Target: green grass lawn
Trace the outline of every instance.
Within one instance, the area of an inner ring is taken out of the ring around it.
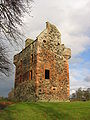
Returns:
[[[65,103],[67,102],[55,103],[46,103],[48,102],[40,103],[28,103],[22,102],[24,103],[19,103],[13,104],[6,108],[2,111],[0,111],[0,120],[90,120],[90,101],[88,102],[72,102],[68,103],[70,102]]]

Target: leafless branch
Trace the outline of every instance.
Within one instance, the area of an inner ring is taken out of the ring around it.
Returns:
[[[16,44],[20,43],[20,40],[22,40],[22,34],[20,30],[19,32],[18,26],[21,26],[23,24],[22,19],[21,19],[24,13],[30,14],[31,4],[33,0],[0,0],[0,37],[4,36],[10,43],[12,45],[14,41]],[[7,73],[10,69],[10,63],[8,58],[7,57],[5,47],[3,43],[3,47],[0,43],[0,72],[5,74],[6,76],[7,74]],[[0,42],[1,44],[1,40]]]

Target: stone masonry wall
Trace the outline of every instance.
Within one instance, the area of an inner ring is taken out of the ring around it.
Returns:
[[[15,55],[14,59],[14,63],[16,67],[15,82],[15,87],[16,87],[21,83],[25,81],[27,81],[31,80],[31,69],[32,71],[32,78],[35,83],[36,76],[35,72],[36,74],[36,72],[37,56],[36,58],[37,50],[37,40],[35,41],[28,46],[19,53],[20,54]]]
[[[14,91],[14,100],[19,101],[34,101],[32,102],[37,101],[37,97],[35,91],[35,86],[34,81],[27,81],[20,83],[16,88]]]
[[[41,51],[39,55],[38,53],[38,59],[37,57],[38,62],[37,69],[37,73],[38,87],[37,92],[40,99],[41,100],[67,100],[69,97],[69,82],[67,74],[68,75],[67,61],[65,61],[59,57],[55,54],[52,53],[45,49],[45,51],[43,48],[42,53]],[[50,79],[45,79],[45,69],[51,70],[50,71]]]
[[[14,63],[16,67],[15,82],[15,97],[17,100],[26,101],[31,101],[35,100],[44,101],[57,101],[68,100],[69,98],[69,67],[68,60],[71,56],[71,51],[70,49],[65,47],[64,44],[61,44],[61,35],[57,28],[53,25],[48,22],[46,24],[46,29],[42,32],[40,34],[35,41],[32,41],[32,39],[27,39],[26,42],[25,49],[24,49],[18,54],[14,56]],[[45,70],[49,70],[49,79],[45,79]],[[32,81],[31,78],[31,70],[32,72]]]
[[[46,28],[43,32],[43,33],[38,36],[38,40],[37,57],[37,80],[36,78],[37,84],[37,95],[38,95],[40,100],[56,101],[67,100],[69,99],[69,72],[68,59],[69,55],[67,53],[65,56],[64,50],[66,49],[64,45],[65,44],[61,44],[61,35],[55,26],[51,25],[52,24],[47,23]],[[45,69],[48,69],[50,72],[50,79],[45,79]]]

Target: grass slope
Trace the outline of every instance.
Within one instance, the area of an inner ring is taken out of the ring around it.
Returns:
[[[21,103],[13,104],[6,108],[2,111],[0,113],[0,120],[90,120],[90,101],[88,102],[75,102],[67,103],[63,102],[59,103],[44,103],[46,102],[42,103],[23,103],[25,102]]]

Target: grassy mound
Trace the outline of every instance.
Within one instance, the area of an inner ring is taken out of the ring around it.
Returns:
[[[5,110],[0,111],[0,120],[90,120],[90,101],[88,102],[75,102],[67,103],[63,102],[59,103],[28,103],[22,102],[24,103],[19,103],[13,104],[4,109]]]

